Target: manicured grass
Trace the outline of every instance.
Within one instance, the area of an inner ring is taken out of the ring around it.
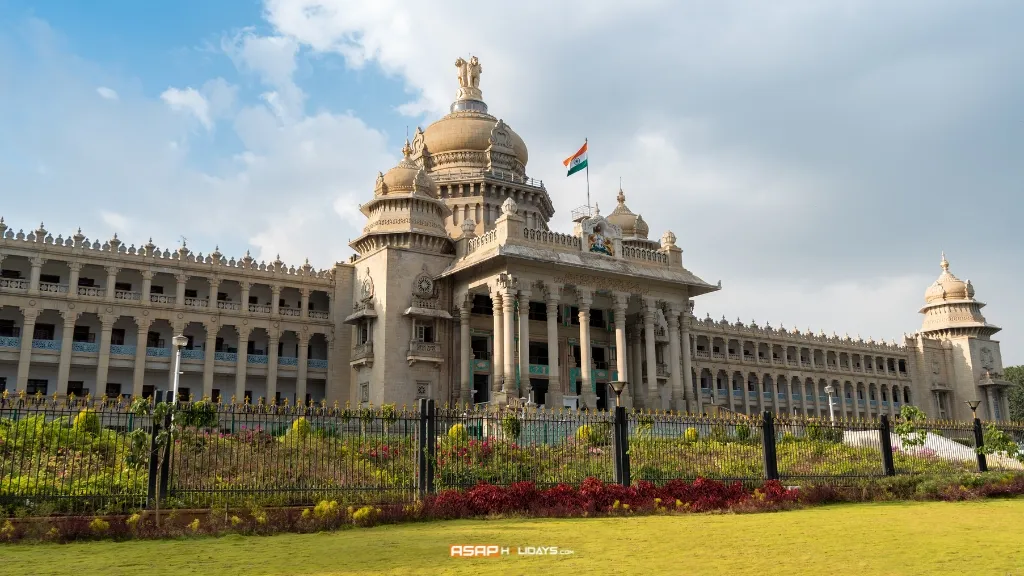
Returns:
[[[94,542],[63,545],[0,545],[0,574],[148,575],[169,574],[237,575],[420,574],[757,574],[817,575],[822,574],[1024,574],[1024,538],[1020,531],[1024,498],[953,503],[898,503],[831,506],[772,514],[659,516],[627,518],[460,521],[400,525],[317,534],[252,537],[237,536],[171,541]],[[575,551],[572,555],[553,557],[507,557],[495,559],[449,559],[449,545],[458,543],[515,546],[554,546]]]

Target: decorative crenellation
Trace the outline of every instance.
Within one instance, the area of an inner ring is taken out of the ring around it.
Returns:
[[[728,334],[741,335],[776,340],[782,339],[790,341],[824,343],[870,350],[897,352],[907,352],[907,346],[893,341],[889,343],[882,341],[876,342],[870,337],[866,340],[859,337],[853,338],[847,335],[841,337],[834,334],[830,336],[821,331],[816,334],[809,328],[805,333],[796,328],[788,330],[781,326],[777,329],[768,324],[762,327],[752,320],[748,325],[744,325],[739,319],[734,323],[729,322],[723,317],[720,321],[713,320],[709,315],[702,320],[694,319],[691,325],[694,329],[723,331]]]
[[[59,234],[55,239],[41,224],[39,228],[26,234],[21,230],[16,234],[0,219],[0,247],[18,247],[19,243],[34,244],[33,249],[37,249],[40,244],[48,251],[69,256],[73,254],[86,255],[94,253],[98,256],[113,257],[129,265],[132,260],[143,263],[150,260],[169,262],[179,265],[214,266],[256,272],[261,272],[277,276],[292,276],[333,282],[333,270],[316,270],[307,259],[301,267],[288,266],[278,258],[271,262],[257,261],[247,252],[243,258],[228,258],[221,254],[218,247],[208,255],[193,252],[184,245],[174,251],[159,248],[150,240],[144,245],[136,248],[134,244],[127,246],[115,235],[109,240],[101,243],[97,240],[90,241],[79,229],[76,234],[66,238]],[[205,274],[212,273],[206,269]]]
[[[523,228],[523,237],[527,240],[536,242],[556,245],[579,250],[581,246],[581,242],[579,237],[573,235],[560,233],[541,229]]]
[[[472,252],[476,249],[491,243],[497,241],[497,234],[496,229],[492,229],[477,237],[468,240],[468,252]]]
[[[668,258],[667,254],[655,250],[632,246],[624,246],[622,248],[622,256],[625,258],[657,263],[664,264],[668,264]]]

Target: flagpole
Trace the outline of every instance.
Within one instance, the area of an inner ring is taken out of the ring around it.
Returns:
[[[586,173],[587,197],[587,206],[589,212],[590,206],[589,179],[589,147],[587,153],[587,165],[585,169]],[[586,146],[589,140],[585,137],[585,144]]]

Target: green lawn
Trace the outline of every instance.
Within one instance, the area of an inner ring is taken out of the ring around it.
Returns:
[[[459,521],[400,525],[318,534],[115,543],[103,542],[62,545],[28,545],[0,546],[0,574],[146,575],[171,574],[235,575],[422,574],[704,574],[868,575],[923,574],[1024,574],[1024,536],[1021,532],[1024,498],[960,503],[903,503],[830,506],[773,514],[668,516],[600,519]],[[507,557],[495,559],[449,559],[450,544],[552,545],[575,551],[573,555],[555,557]]]

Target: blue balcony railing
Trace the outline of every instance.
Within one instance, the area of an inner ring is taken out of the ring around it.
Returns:
[[[147,357],[166,358],[170,357],[170,348],[147,347],[146,352]]]
[[[251,354],[247,354],[247,363],[250,364],[266,365],[269,364],[269,358],[267,355]]]
[[[32,349],[44,350],[59,351],[61,347],[60,345],[60,341],[56,340],[33,339],[32,344]]]
[[[10,337],[4,336],[0,338],[0,348],[20,348],[20,337]]]
[[[217,351],[214,356],[215,361],[237,362],[237,353]]]
[[[97,353],[99,350],[99,346],[97,343],[81,342],[73,342],[73,346],[72,348],[73,352],[88,353]]]
[[[328,367],[328,361],[325,359],[308,359],[307,364],[308,368],[317,369],[321,369],[326,370]]]
[[[181,356],[183,360],[203,360],[205,357],[205,352],[202,350],[190,349],[181,350]]]
[[[278,358],[278,364],[285,366],[298,366],[298,359],[299,358],[295,357],[282,356]]]
[[[112,344],[110,348],[110,354],[116,356],[134,356],[136,352],[136,346],[120,345],[114,345]]]

